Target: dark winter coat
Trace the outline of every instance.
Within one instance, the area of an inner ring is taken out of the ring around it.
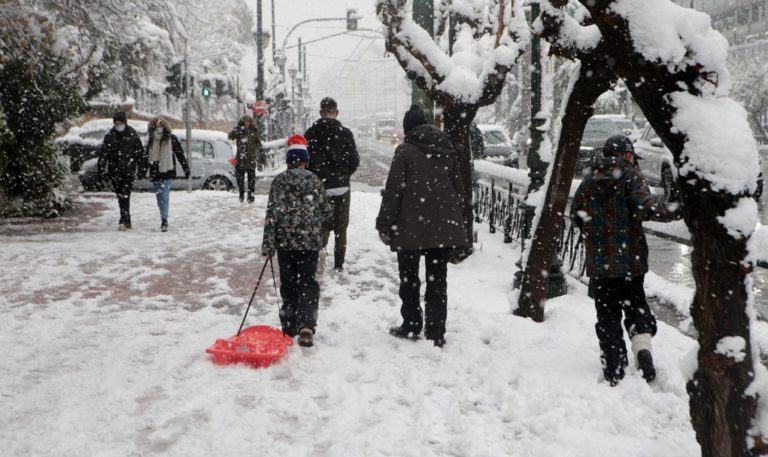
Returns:
[[[352,132],[341,124],[338,120],[326,118],[320,118],[308,129],[304,135],[307,141],[310,158],[308,169],[315,173],[322,181],[326,189],[350,186],[350,177],[357,169],[359,165],[359,157]]]
[[[258,128],[254,126],[246,127],[242,119],[233,130],[229,133],[228,138],[235,141],[237,150],[236,159],[236,166],[249,169],[255,169],[259,163],[263,166],[266,162],[266,156],[262,144]]]
[[[139,172],[139,176],[145,176],[147,167],[149,171],[149,180],[152,182],[160,182],[166,180],[176,179],[177,175],[176,166],[177,160],[181,165],[187,179],[190,174],[190,169],[180,141],[174,134],[168,134],[162,141],[170,140],[172,147],[173,169],[160,174],[158,162],[149,163],[148,159],[149,155],[149,149],[154,139],[150,139],[144,151],[144,155],[142,161],[142,167]]]
[[[122,181],[134,179],[138,168],[143,159],[144,149],[140,138],[136,131],[127,124],[123,132],[118,132],[113,128],[106,134],[101,148],[99,166],[101,170],[105,172],[108,177],[114,181],[118,180]]]
[[[271,185],[267,207],[262,247],[262,255],[272,255],[278,250],[318,250],[322,248],[321,226],[330,216],[332,209],[328,201],[325,189],[317,176],[306,169],[289,169],[275,177]]]
[[[420,125],[407,132],[403,143],[396,149],[383,194],[381,206],[376,221],[376,228],[383,238],[389,238],[391,250],[411,250],[444,247],[469,246],[462,215],[462,201],[463,187],[458,168],[458,155],[451,142],[449,136],[434,126]]]
[[[648,270],[648,248],[641,222],[647,220],[666,222],[675,219],[678,215],[653,199],[651,195],[645,178],[638,168],[623,158],[614,157],[603,159],[595,166],[591,175],[586,177],[579,186],[571,206],[571,218],[581,230],[585,241],[587,276],[595,278],[612,278],[635,277],[645,274]]]

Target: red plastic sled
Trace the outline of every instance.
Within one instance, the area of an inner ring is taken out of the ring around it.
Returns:
[[[266,367],[276,362],[286,354],[288,346],[293,344],[292,339],[284,334],[281,330],[270,326],[259,325],[246,328],[241,331],[239,336],[233,336],[227,339],[219,339],[205,351],[212,355],[212,359],[215,364],[228,364],[241,362],[251,364],[257,367]]]

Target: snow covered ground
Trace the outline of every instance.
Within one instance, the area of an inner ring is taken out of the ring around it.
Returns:
[[[426,341],[400,341],[388,335],[387,328],[400,323],[395,256],[380,243],[373,227],[380,198],[376,192],[353,193],[347,271],[321,277],[321,305],[315,348],[291,347],[286,360],[268,369],[213,365],[204,350],[216,340],[235,333],[264,259],[259,254],[266,197],[260,195],[254,205],[240,206],[234,193],[174,192],[171,196],[170,233],[161,233],[153,194],[133,194],[133,231],[117,232],[117,205],[112,194],[95,194],[83,198],[88,205],[105,210],[65,231],[2,235],[0,257],[0,344],[5,351],[0,363],[0,443],[6,456],[402,456],[484,456],[579,457],[617,455],[625,457],[676,457],[700,455],[688,414],[688,399],[680,367],[696,343],[662,322],[654,342],[659,378],[648,386],[631,365],[626,379],[615,389],[601,382],[593,305],[582,285],[572,280],[569,295],[549,301],[543,325],[509,313],[510,284],[519,252],[479,226],[481,250],[461,265],[449,267],[449,309],[445,347],[441,351]],[[259,293],[247,323],[278,325],[278,299],[269,283]]]

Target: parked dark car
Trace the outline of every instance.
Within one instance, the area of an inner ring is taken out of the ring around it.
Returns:
[[[216,131],[193,129],[191,133],[191,157],[190,166],[192,185],[192,189],[221,190],[230,190],[236,187],[235,170],[235,156],[232,144],[228,139],[226,133]],[[108,178],[102,173],[98,163],[98,159],[90,159],[84,163],[78,176],[84,191],[101,191],[110,189]],[[188,185],[188,180],[184,178],[184,173],[181,167],[177,167],[177,176],[173,184],[173,189],[185,189]],[[150,190],[152,185],[147,178],[143,177],[134,181],[134,189],[139,190]],[[185,139],[186,131],[182,129],[173,132],[180,140],[186,155],[186,143]]]
[[[105,135],[113,126],[113,119],[95,119],[85,123],[78,127],[73,127],[64,135],[55,140],[55,144],[59,147],[63,154],[69,158],[71,171],[75,172],[80,170],[84,162],[97,157],[98,151],[102,144]],[[147,121],[133,120],[128,119],[128,124],[135,129],[142,139],[146,144],[147,126]]]
[[[617,135],[625,135],[634,141],[639,135],[639,131],[633,122],[626,116],[619,114],[604,114],[592,116],[587,122],[582,138],[579,157],[577,163],[575,175],[578,178],[587,173],[597,159],[602,158],[602,149],[607,139],[612,136]]]

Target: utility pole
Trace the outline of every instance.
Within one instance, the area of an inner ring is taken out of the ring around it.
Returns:
[[[271,23],[272,39],[271,37],[272,43],[272,54],[273,62],[276,62],[276,52],[275,17],[275,1],[271,0]]]
[[[190,111],[190,92],[191,94],[190,86],[191,84],[188,65],[188,47],[187,38],[184,36],[184,56],[185,90],[185,101],[184,116],[186,131],[186,143],[187,163],[191,165],[191,134]],[[191,174],[187,181],[187,191],[192,192],[192,181],[193,177]]]
[[[413,0],[413,19],[418,25],[428,32],[430,36],[434,38],[434,0]],[[415,82],[412,82],[412,104],[418,104],[424,108],[428,118],[434,123],[434,103],[427,93],[417,86]]]
[[[256,101],[264,100],[264,61],[263,38],[262,7],[262,0],[257,0],[257,35],[256,39],[257,45],[257,55],[258,69],[256,95]],[[261,115],[257,121],[263,133],[263,120]]]
[[[541,159],[540,151],[544,133],[542,129],[547,119],[541,114],[542,100],[542,81],[541,44],[539,35],[535,35],[531,38],[530,113],[530,139],[527,151],[527,162],[530,180],[526,195],[530,195],[540,189],[544,184],[549,163]],[[548,283],[547,298],[563,295],[566,289],[565,280],[561,271],[562,263],[555,252],[550,268]],[[536,244],[537,240],[531,239],[532,225],[536,208],[527,204],[524,207],[524,218],[523,225],[524,239]],[[522,285],[524,272],[521,259],[518,263],[519,270],[515,275],[513,287],[518,288]],[[540,14],[540,6],[537,1],[530,4],[530,23],[534,22]]]

